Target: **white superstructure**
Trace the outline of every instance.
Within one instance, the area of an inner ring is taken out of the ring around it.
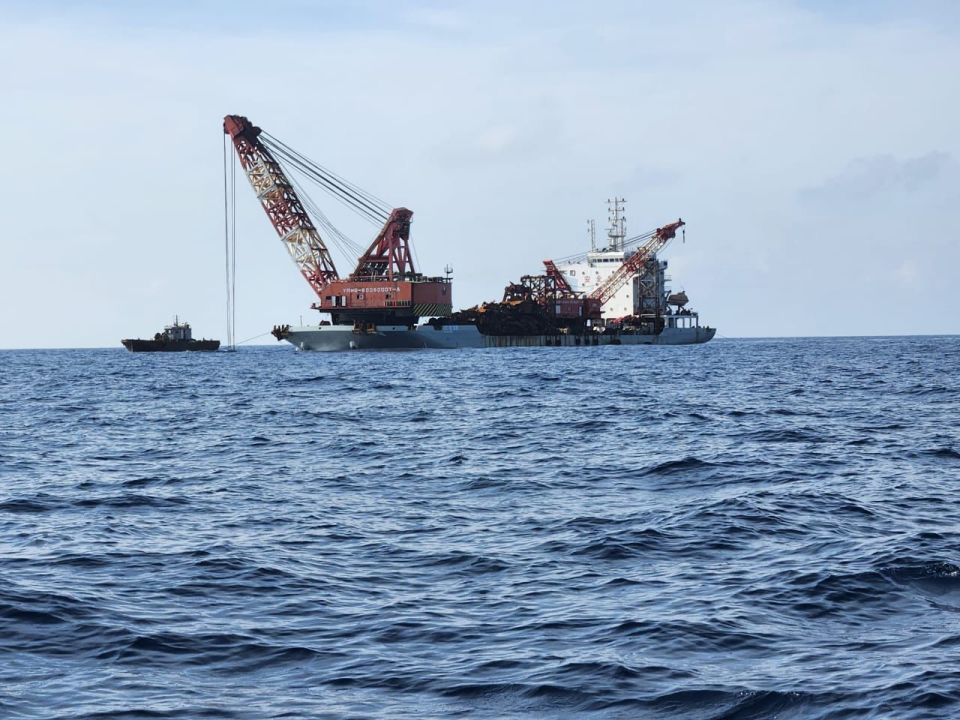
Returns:
[[[615,271],[620,267],[628,256],[628,251],[607,249],[590,251],[581,262],[556,263],[574,290],[589,294],[600,285]],[[635,314],[635,301],[634,282],[628,282],[602,307],[602,315],[603,319],[613,319]]]
[[[588,294],[605,282],[608,277],[620,267],[632,252],[625,249],[626,232],[625,199],[618,197],[608,201],[610,223],[607,234],[607,245],[602,249],[597,249],[595,224],[592,220],[588,222],[588,231],[592,251],[571,261],[558,260],[556,264],[574,289]],[[603,305],[602,317],[606,320],[641,314],[638,299],[638,277],[624,285],[614,296]]]
[[[647,258],[637,273],[616,292],[602,307],[602,318],[606,321],[618,321],[626,317],[630,325],[640,328],[641,332],[657,334],[666,329],[683,330],[699,328],[699,314],[685,307],[688,301],[685,293],[671,294],[667,273],[668,263],[654,255]],[[623,212],[625,201],[620,197],[608,201],[610,222],[606,247],[598,250],[594,221],[587,222],[591,248],[587,253],[556,261],[557,266],[572,287],[589,295],[636,252],[633,243],[626,239],[626,219]]]

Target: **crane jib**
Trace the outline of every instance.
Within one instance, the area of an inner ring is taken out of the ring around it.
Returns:
[[[639,271],[649,258],[655,255],[666,246],[668,242],[676,236],[676,231],[685,225],[681,218],[648,234],[650,238],[600,285],[590,293],[589,297],[605,304],[618,292],[629,279]]]

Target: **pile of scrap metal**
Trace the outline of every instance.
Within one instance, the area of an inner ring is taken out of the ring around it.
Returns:
[[[544,261],[548,271],[543,275],[524,275],[519,283],[510,283],[505,288],[502,301],[485,303],[453,314],[448,318],[435,318],[429,321],[431,325],[440,326],[447,324],[475,324],[480,332],[487,335],[513,335],[524,336],[535,335],[580,334],[593,331],[594,325],[601,317],[599,301],[588,298],[570,287],[551,261]]]
[[[545,312],[543,306],[531,299],[522,299],[509,301],[484,303],[478,306],[457,312],[447,321],[451,323],[475,324],[482,334],[499,336],[508,335],[524,336],[529,335],[557,335],[560,329],[555,319]]]

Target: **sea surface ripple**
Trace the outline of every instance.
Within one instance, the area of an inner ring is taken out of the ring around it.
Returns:
[[[234,354],[130,354],[122,350],[0,351],[0,718],[548,718],[946,718],[960,715],[960,337],[718,340],[699,347],[617,347],[315,354],[279,347],[242,349]]]

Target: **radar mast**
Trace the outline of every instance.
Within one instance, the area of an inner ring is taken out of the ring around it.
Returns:
[[[609,249],[615,251],[622,251],[624,248],[624,243],[626,236],[625,198],[615,196],[614,199],[607,199],[608,209],[608,217],[610,224],[608,230]]]

